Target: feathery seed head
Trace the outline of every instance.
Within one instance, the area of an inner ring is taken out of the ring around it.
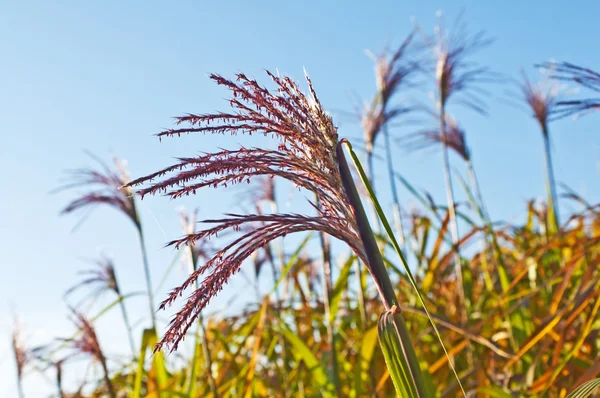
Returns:
[[[99,362],[104,362],[105,358],[100,345],[95,329],[92,324],[85,315],[72,309],[72,320],[79,332],[78,336],[67,340],[76,354],[80,354],[88,356]]]
[[[336,155],[337,131],[330,116],[323,109],[308,78],[309,97],[304,95],[297,84],[288,77],[279,77],[267,72],[277,89],[272,91],[240,72],[235,82],[214,74],[210,76],[217,84],[225,86],[232,94],[230,105],[233,111],[208,114],[190,114],[177,119],[177,123],[188,126],[161,132],[158,137],[178,136],[187,133],[238,134],[262,134],[273,138],[278,144],[276,150],[261,148],[242,148],[204,154],[196,157],[180,158],[177,164],[131,182],[128,186],[142,186],[137,193],[141,195],[163,193],[172,198],[193,194],[201,188],[209,186],[215,187],[247,182],[260,176],[285,178],[300,188],[316,194],[320,201],[311,203],[317,214],[313,216],[294,214],[229,214],[224,218],[203,221],[213,226],[169,243],[173,245],[192,244],[200,240],[207,239],[227,230],[237,232],[237,236],[196,270],[181,286],[173,290],[160,308],[170,305],[201,277],[205,276],[199,287],[192,292],[183,308],[176,314],[157,349],[168,343],[174,351],[196,318],[214,295],[218,293],[229,279],[253,253],[273,240],[291,233],[313,230],[321,231],[347,243],[360,257],[365,258],[364,249],[357,232],[356,220],[343,188]]]
[[[466,137],[465,132],[454,119],[446,115],[446,121],[445,125],[446,129],[445,140],[446,145],[453,150],[466,161],[469,161],[471,156],[470,151],[466,143]],[[439,128],[437,129],[430,129],[417,132],[407,137],[406,142],[406,147],[410,150],[420,150],[444,143],[444,137]]]
[[[532,115],[542,128],[543,134],[547,133],[547,127],[549,121],[555,120],[553,116],[556,112],[556,108],[561,91],[561,87],[546,78],[542,78],[537,84],[533,84],[523,72],[522,82],[519,85],[521,92],[522,99],[530,108]]]
[[[29,353],[25,346],[21,327],[16,321],[15,323],[11,338],[11,343],[16,365],[18,379],[21,380],[23,376],[25,368],[27,364],[31,358]]]
[[[384,51],[374,59],[375,67],[375,75],[377,87],[377,91],[371,103],[365,106],[360,113],[360,120],[363,131],[365,144],[368,152],[372,152],[377,135],[385,124],[398,117],[411,111],[412,108],[404,106],[397,106],[390,110],[390,102],[393,97],[401,88],[410,84],[412,78],[420,68],[418,61],[409,61],[405,59],[409,54],[410,47],[415,33],[411,32],[394,53],[388,55],[387,51]]]
[[[541,66],[550,71],[551,77],[559,81],[572,82],[584,88],[592,91],[596,93],[600,93],[600,74],[590,69],[579,66],[569,63],[564,62],[562,63],[546,63]],[[553,112],[553,118],[557,119],[570,116],[574,116],[578,117],[583,116],[591,112],[600,110],[600,98],[588,98],[583,99],[564,101],[558,101]]]
[[[125,164],[115,157],[113,159],[115,168],[111,169],[98,158],[90,154],[93,159],[99,163],[100,169],[85,168],[74,170],[69,172],[69,178],[71,182],[59,188],[59,190],[67,189],[84,188],[88,190],[80,196],[71,202],[62,210],[61,214],[68,214],[82,209],[94,207],[100,205],[109,205],[124,213],[129,218],[139,227],[139,222],[135,208],[132,189],[125,185],[130,181],[126,169]]]
[[[456,101],[481,113],[485,113],[485,105],[479,94],[480,90],[477,85],[491,80],[494,75],[485,67],[480,67],[468,60],[469,56],[487,46],[492,42],[482,31],[472,34],[468,33],[461,14],[456,21],[452,32],[447,32],[439,21],[434,37],[426,37],[426,43],[433,49],[435,64],[435,75],[440,106],[445,106],[450,97],[462,94],[461,98]]]
[[[113,261],[110,258],[103,256],[93,262],[95,268],[79,272],[85,278],[65,292],[67,296],[79,288],[86,286],[91,288],[90,296],[96,297],[107,291],[111,291],[119,295],[119,289],[116,277]]]

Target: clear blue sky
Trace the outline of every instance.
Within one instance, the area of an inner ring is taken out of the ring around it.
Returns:
[[[60,182],[62,170],[90,164],[82,150],[88,149],[108,160],[111,152],[128,159],[132,175],[138,176],[168,164],[172,158],[236,144],[236,140],[191,137],[160,142],[151,135],[172,124],[171,117],[188,112],[203,112],[226,108],[225,93],[208,80],[207,73],[216,72],[229,76],[238,71],[262,78],[262,69],[276,69],[301,81],[306,66],[324,105],[330,109],[352,109],[353,92],[366,99],[374,92],[372,61],[364,55],[364,49],[380,50],[388,40],[398,44],[411,27],[411,16],[431,32],[437,10],[443,9],[449,23],[463,7],[471,30],[485,29],[497,41],[475,58],[501,73],[516,77],[522,66],[535,78],[531,65],[545,60],[566,60],[600,70],[600,55],[592,38],[600,8],[597,1],[565,2],[419,1],[342,1],[132,2],[20,1],[4,1],[0,13],[0,124],[1,128],[0,169],[2,192],[0,307],[0,397],[16,397],[13,366],[8,347],[13,310],[23,318],[29,341],[35,344],[54,336],[67,336],[70,329],[62,293],[77,280],[76,271],[88,267],[81,258],[92,258],[103,252],[114,256],[119,275],[127,292],[144,288],[135,232],[129,222],[112,210],[97,210],[76,233],[71,232],[77,218],[59,218],[58,213],[71,197],[69,193],[49,195]],[[463,110],[456,112],[467,133],[487,203],[493,218],[511,221],[523,220],[526,199],[544,195],[541,135],[529,115],[498,100],[507,93],[507,84],[490,88],[490,116],[485,118]],[[600,201],[599,169],[598,115],[551,126],[557,178],[585,195],[590,202]],[[181,205],[202,208],[201,217],[229,210],[236,201],[228,192],[212,193],[179,202],[156,198],[144,200],[141,207],[155,282],[159,281],[174,253],[161,247],[165,241],[180,235],[175,209]],[[401,174],[443,202],[440,152],[410,154],[397,150],[396,163]],[[100,321],[99,328],[110,353],[126,348],[117,312]],[[33,398],[51,390],[51,384],[34,375],[27,377],[26,390]],[[359,137],[359,127],[346,117],[338,120],[341,136]],[[147,310],[142,299],[132,300],[130,309],[141,317]],[[184,269],[177,269],[157,298],[183,277]],[[211,308],[220,309],[234,289],[227,289]],[[403,192],[404,204],[414,201]],[[244,283],[241,279],[232,285],[240,288]],[[251,288],[239,294],[252,295]]]

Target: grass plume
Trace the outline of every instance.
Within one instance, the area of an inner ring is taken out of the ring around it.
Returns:
[[[113,157],[114,168],[112,169],[94,155],[89,154],[99,165],[99,169],[87,168],[82,168],[74,170],[68,172],[69,183],[58,188],[58,190],[71,189],[83,190],[80,196],[73,200],[62,210],[61,214],[68,214],[85,209],[92,208],[102,205],[107,205],[119,211],[129,218],[134,224],[138,233],[144,270],[150,315],[153,327],[156,328],[153,291],[149,266],[141,221],[138,214],[132,188],[127,185],[130,180],[124,163],[117,158]]]
[[[191,158],[180,158],[177,164],[131,182],[129,186],[146,185],[138,190],[139,195],[163,193],[172,198],[193,194],[201,188],[211,186],[215,187],[247,182],[258,176],[270,176],[284,178],[301,188],[314,193],[319,199],[318,203],[310,202],[318,215],[314,216],[295,214],[230,214],[225,218],[204,221],[215,226],[174,241],[170,245],[192,244],[198,240],[212,237],[225,230],[239,230],[243,227],[261,224],[261,228],[247,231],[220,250],[213,258],[199,268],[179,287],[173,290],[162,304],[161,309],[171,304],[202,275],[208,274],[174,318],[158,347],[169,344],[174,350],[201,311],[251,254],[271,241],[291,233],[314,230],[323,232],[347,243],[362,258],[366,257],[357,232],[352,209],[343,190],[336,157],[337,130],[321,105],[307,76],[310,98],[304,95],[297,84],[287,77],[279,77],[267,72],[278,91],[273,92],[243,74],[238,74],[235,82],[213,74],[211,79],[231,90],[232,96],[229,102],[234,111],[200,115],[192,114],[178,118],[177,123],[188,127],[163,131],[158,137],[178,136],[189,133],[244,134],[260,134],[274,138],[278,142],[276,150],[264,148],[242,148],[211,153]]]

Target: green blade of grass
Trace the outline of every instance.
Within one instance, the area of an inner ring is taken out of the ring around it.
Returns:
[[[310,371],[312,375],[312,379],[317,383],[324,397],[334,397],[335,395],[333,385],[329,379],[326,371],[318,359],[315,355],[299,336],[286,326],[282,320],[280,319],[278,326],[288,342],[290,343],[294,357],[298,362],[302,361]]]
[[[194,353],[192,359],[190,363],[190,369],[188,379],[188,385],[186,389],[188,397],[192,397],[196,396],[197,382],[197,375],[199,372],[200,362],[198,359],[200,355],[200,332],[199,328],[195,331],[194,342]]]
[[[441,221],[441,218],[437,212],[425,198],[418,192],[416,188],[412,185],[403,177],[399,174],[395,174],[396,179],[400,181],[411,194],[418,199],[420,203],[434,215],[438,221]]]
[[[138,358],[138,365],[137,369],[134,384],[134,388],[131,397],[134,398],[140,398],[141,396],[142,381],[145,373],[145,368],[144,364],[145,360],[145,356],[150,340],[150,336],[153,329],[143,329],[142,340],[140,347],[140,352]]]
[[[590,397],[595,390],[600,387],[600,378],[596,378],[585,383],[581,385],[568,395],[567,398],[585,398]]]
[[[155,328],[151,328],[149,329],[144,329],[142,336],[142,340],[140,348],[140,354],[138,358],[138,364],[134,384],[134,389],[131,396],[133,398],[140,398],[141,396],[142,381],[145,373],[145,356],[148,349],[152,352],[154,346],[158,341],[158,337]],[[160,351],[157,351],[152,358],[152,364],[156,378],[156,383],[159,390],[158,396],[161,397],[163,396],[168,383],[168,376],[166,370],[164,354]]]
[[[182,249],[177,250],[174,256],[166,270],[161,280],[158,285],[154,290],[154,294],[158,294],[161,290],[168,277],[174,268],[175,264],[177,264],[177,260],[180,258],[181,254],[184,250],[184,248],[180,248]]]
[[[112,302],[100,311],[100,312],[90,319],[91,321],[95,321],[98,319],[106,313],[111,309],[118,305],[123,301],[128,298],[138,296],[144,295],[147,293],[143,292],[134,292],[132,293],[126,294],[118,298]]]

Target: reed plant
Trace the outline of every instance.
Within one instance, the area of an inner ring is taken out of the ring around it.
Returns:
[[[114,167],[112,169],[96,156],[90,154],[91,158],[100,166],[96,169],[90,168],[82,168],[68,171],[68,183],[60,187],[59,190],[72,189],[80,189],[80,196],[73,200],[62,210],[61,214],[68,214],[86,209],[92,209],[98,206],[105,205],[117,210],[128,218],[134,225],[138,235],[142,258],[150,316],[152,327],[156,329],[156,324],[153,291],[150,269],[141,220],[136,207],[135,199],[130,188],[125,187],[129,180],[129,176],[124,164],[117,158],[113,159]]]
[[[26,349],[20,331],[14,335],[13,348],[19,385],[27,383],[26,374],[31,371],[55,372],[58,396],[203,397],[300,396],[401,397],[540,397],[590,396],[598,385],[600,344],[600,208],[570,189],[560,200],[578,207],[558,223],[557,194],[553,175],[547,205],[528,202],[525,219],[510,223],[494,220],[488,212],[473,164],[473,152],[462,124],[450,116],[448,104],[463,104],[478,112],[485,112],[479,85],[494,76],[470,61],[470,56],[490,43],[482,33],[468,35],[461,19],[450,34],[441,27],[425,44],[434,50],[435,78],[415,47],[416,36],[412,33],[392,54],[376,57],[377,92],[362,117],[367,153],[366,169],[318,98],[308,77],[306,94],[292,78],[267,73],[268,85],[240,73],[233,80],[215,74],[209,77],[230,92],[229,111],[191,114],[176,118],[177,127],[158,133],[159,138],[205,135],[266,135],[255,147],[237,147],[177,159],[174,165],[131,180],[121,164],[74,171],[66,188],[84,189],[64,210],[64,214],[105,204],[120,211],[137,227],[152,323],[136,344],[124,302],[133,294],[122,291],[112,261],[102,258],[72,290],[86,291],[85,299],[109,293],[117,299],[92,315],[71,311],[74,334],[43,349]],[[251,204],[251,209],[196,221],[196,213],[180,212],[184,236],[167,244],[177,249],[163,281],[183,254],[187,270],[184,281],[166,296],[159,308],[178,307],[162,335],[157,330],[149,268],[136,196],[164,195],[172,199],[205,194],[209,189],[251,183],[241,202]],[[397,96],[405,92],[419,75],[435,81],[436,109],[427,112],[435,124],[399,138],[403,145],[413,150],[436,146],[442,149],[447,198],[444,206],[399,175],[390,137],[394,123],[421,106],[397,104]],[[585,114],[597,108],[597,99],[566,100],[544,94],[525,79],[518,88],[540,126],[549,151],[548,122],[557,118]],[[119,306],[133,355],[109,355],[94,322]],[[250,295],[240,310],[233,314],[209,313],[207,306],[234,276],[245,279]],[[394,218],[391,224],[381,203],[382,185],[373,186],[376,136],[383,136]],[[597,92],[600,80],[594,71],[566,63],[554,64],[550,78]],[[305,200],[305,212],[285,212],[276,199],[277,180],[293,186]],[[450,152],[465,165],[469,182],[461,180],[471,207],[456,204],[452,182]],[[65,385],[64,376],[83,359],[91,369],[80,386]],[[401,196],[396,194],[398,181],[418,204],[405,219],[399,218]],[[265,264],[271,269],[268,285],[263,283]],[[371,218],[365,214],[368,207],[374,210]],[[359,287],[350,282],[358,275]]]
[[[553,120],[553,116],[556,112],[556,108],[559,101],[559,97],[561,89],[558,85],[548,79],[541,80],[537,85],[532,84],[525,74],[523,74],[523,79],[520,85],[522,100],[527,104],[532,115],[539,125],[542,134],[544,146],[544,154],[546,173],[546,183],[548,199],[548,205],[550,208],[548,224],[548,229],[551,233],[555,233],[558,229],[560,222],[558,207],[558,201],[554,168],[552,158],[551,140],[549,126],[549,122]]]
[[[127,333],[129,343],[134,359],[136,355],[136,349],[133,334],[132,327],[127,309],[125,303],[125,298],[117,280],[115,268],[111,259],[104,256],[94,261],[94,268],[80,272],[83,277],[79,282],[65,292],[66,297],[77,290],[84,289],[88,290],[86,297],[96,299],[103,294],[107,292],[111,292],[115,294],[117,298]]]
[[[460,238],[456,210],[449,155],[449,140],[446,136],[448,131],[446,127],[447,117],[446,113],[448,104],[451,99],[457,103],[465,106],[479,113],[485,113],[485,104],[482,98],[480,84],[490,81],[492,77],[489,69],[478,65],[469,60],[472,54],[488,46],[492,42],[483,31],[469,34],[461,14],[452,30],[448,32],[441,22],[441,16],[435,34],[426,38],[426,43],[432,48],[435,65],[435,80],[437,108],[439,115],[439,130],[442,140],[442,156],[446,196],[450,219],[450,229],[452,242],[455,246],[454,265],[459,293],[458,305],[461,309],[463,325],[468,322],[470,301],[465,292],[465,285],[460,253],[458,243]]]

